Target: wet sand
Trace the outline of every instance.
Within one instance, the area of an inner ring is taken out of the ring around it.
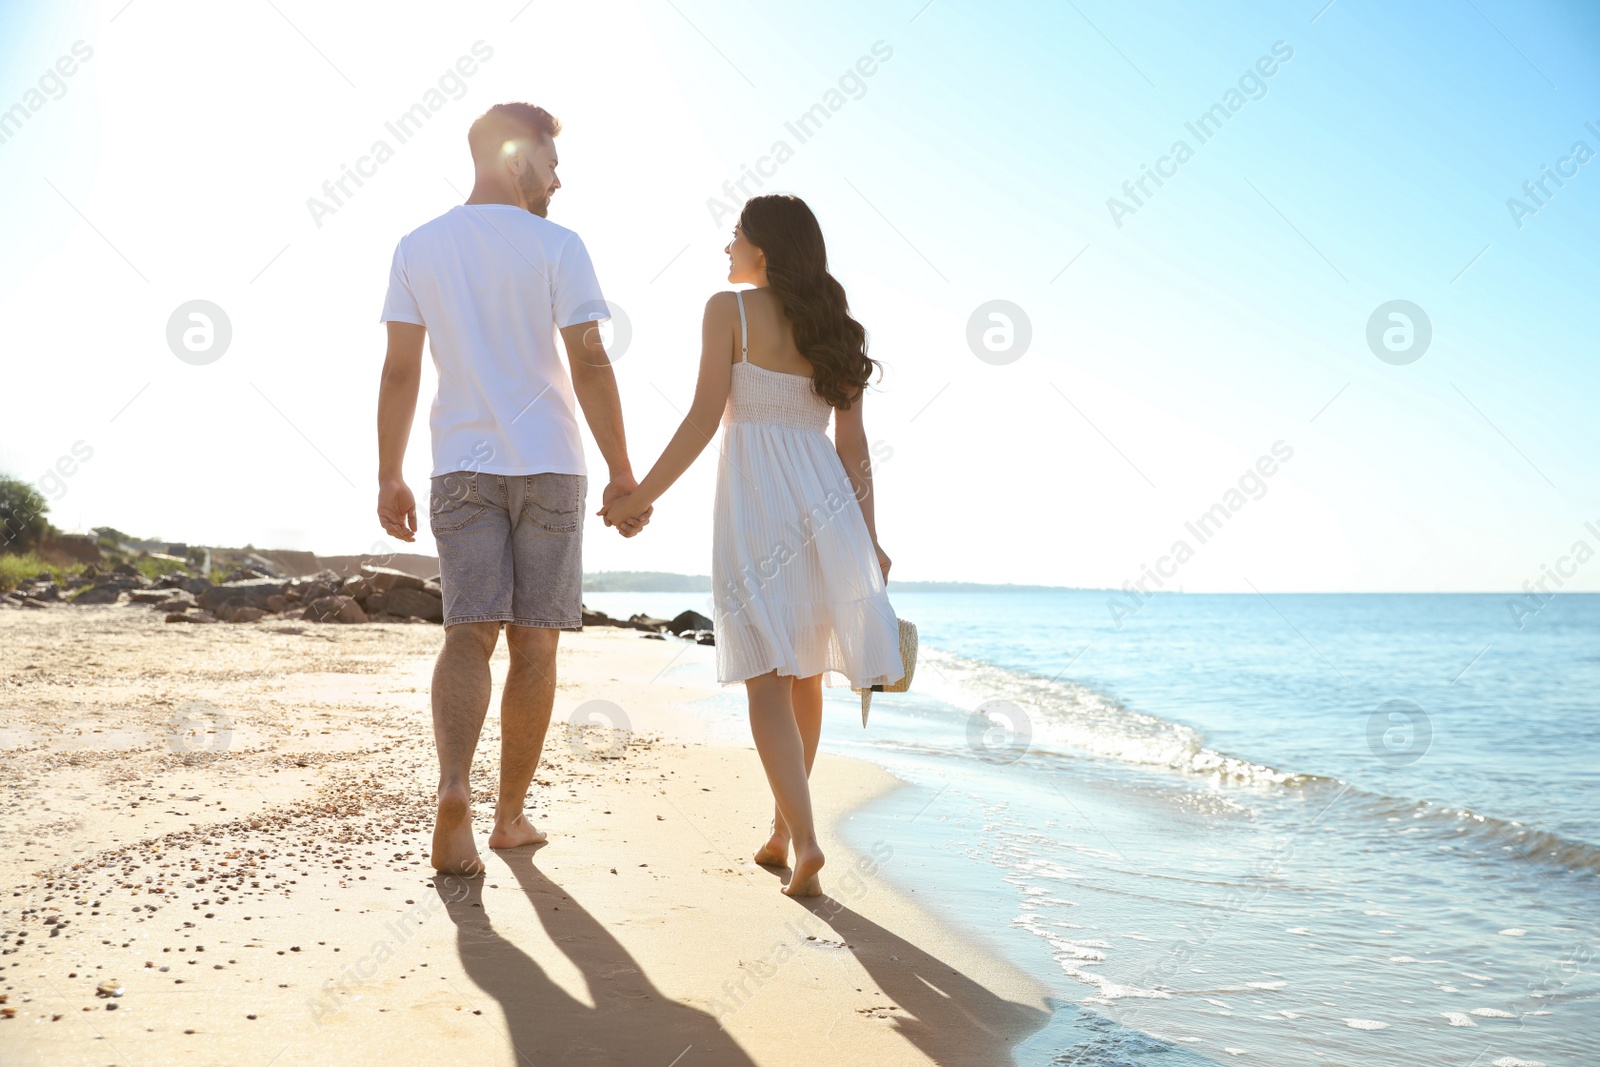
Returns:
[[[781,875],[749,860],[766,835],[772,803],[753,747],[712,742],[684,706],[710,694],[674,683],[666,667],[713,650],[611,629],[564,635],[554,721],[529,803],[529,816],[551,836],[547,846],[492,853],[486,848],[498,755],[498,713],[492,706],[473,773],[475,824],[489,872],[478,880],[437,877],[426,864],[435,777],[427,686],[441,631],[436,626],[275,623],[186,627],[134,606],[0,611],[0,889],[0,1049],[7,1064],[221,1064],[406,1063],[450,1057],[509,1064],[1006,1063],[1009,1048],[1045,1021],[1044,992],[1033,980],[917,906],[912,871],[897,871],[892,839],[857,854],[839,844],[838,824],[857,806],[895,786],[891,776],[862,762],[820,755],[813,778],[827,855],[823,898],[797,902],[778,893]],[[506,668],[503,645],[495,657],[496,690]]]

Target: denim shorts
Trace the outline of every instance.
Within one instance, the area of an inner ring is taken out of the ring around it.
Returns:
[[[445,627],[468,622],[502,622],[529,627],[564,628],[581,626],[582,522],[587,481],[584,476],[552,473],[505,475],[458,471],[431,478],[430,523],[439,556]]]

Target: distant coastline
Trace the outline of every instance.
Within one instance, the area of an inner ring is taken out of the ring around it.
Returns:
[[[710,593],[710,576],[648,571],[603,571],[583,575],[584,592],[639,592]],[[890,579],[889,593],[914,592],[947,593],[1086,593],[1125,597],[1129,590],[1109,588],[1006,583],[998,584],[955,581],[906,581]],[[1526,598],[1526,593],[1488,590],[1272,590],[1272,595],[1301,596],[1505,596]],[[1260,593],[1242,590],[1226,591],[1205,590],[1191,593],[1179,588],[1154,590],[1142,594],[1145,598],[1182,596],[1186,595],[1258,597]],[[1573,597],[1600,596],[1600,591],[1565,590],[1548,596]]]
[[[607,571],[585,574],[583,578],[584,592],[672,592],[703,593],[711,591],[711,578],[707,575],[690,575],[667,572],[643,571]],[[1040,592],[1079,591],[1069,587],[1040,585],[996,584],[961,582],[890,580],[890,592],[941,592],[945,593]]]
[[[902,581],[890,579],[889,586],[890,592],[947,592],[951,593],[1032,592],[1097,591],[1074,587],[1024,584],[996,584],[942,581]]]
[[[605,571],[584,574],[582,580],[583,592],[684,592],[689,593],[708,592],[712,589],[709,575],[690,575],[667,572],[643,571]]]

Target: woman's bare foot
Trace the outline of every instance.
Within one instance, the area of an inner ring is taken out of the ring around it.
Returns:
[[[547,835],[538,829],[529,821],[524,813],[518,813],[514,819],[505,822],[497,813],[495,825],[488,839],[488,846],[492,849],[509,849],[527,845],[543,843],[547,840]]]
[[[820,896],[822,892],[818,875],[825,863],[825,856],[817,844],[813,842],[806,846],[797,846],[795,862],[789,883],[781,891],[786,895],[797,897]]]
[[[783,867],[788,866],[788,858],[790,839],[787,833],[775,830],[768,842],[761,846],[754,855],[754,860],[757,864],[766,866]]]
[[[441,788],[439,794],[435,826],[432,842],[431,865],[440,872],[471,877],[482,874],[485,868],[477,851],[472,830],[470,804],[470,795],[464,787]]]

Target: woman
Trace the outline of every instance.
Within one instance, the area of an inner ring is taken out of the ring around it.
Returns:
[[[746,685],[752,733],[776,802],[772,838],[754,854],[760,864],[783,867],[792,844],[796,855],[786,895],[818,896],[824,855],[816,839],[807,777],[820,739],[823,672],[842,674],[855,688],[892,683],[902,677],[897,622],[884,588],[891,561],[878,544],[874,521],[871,464],[862,413],[863,392],[877,364],[866,355],[865,329],[849,315],[844,288],[828,273],[825,244],[816,218],[801,199],[770,194],[747,201],[729,246],[729,282],[755,286],[750,291],[717,293],[707,303],[703,322],[702,357],[693,406],[639,488],[600,509],[608,525],[623,525],[642,516],[699,456],[719,419],[725,427],[715,503],[712,571],[719,680]],[[825,436],[830,414],[834,416],[834,441]]]

